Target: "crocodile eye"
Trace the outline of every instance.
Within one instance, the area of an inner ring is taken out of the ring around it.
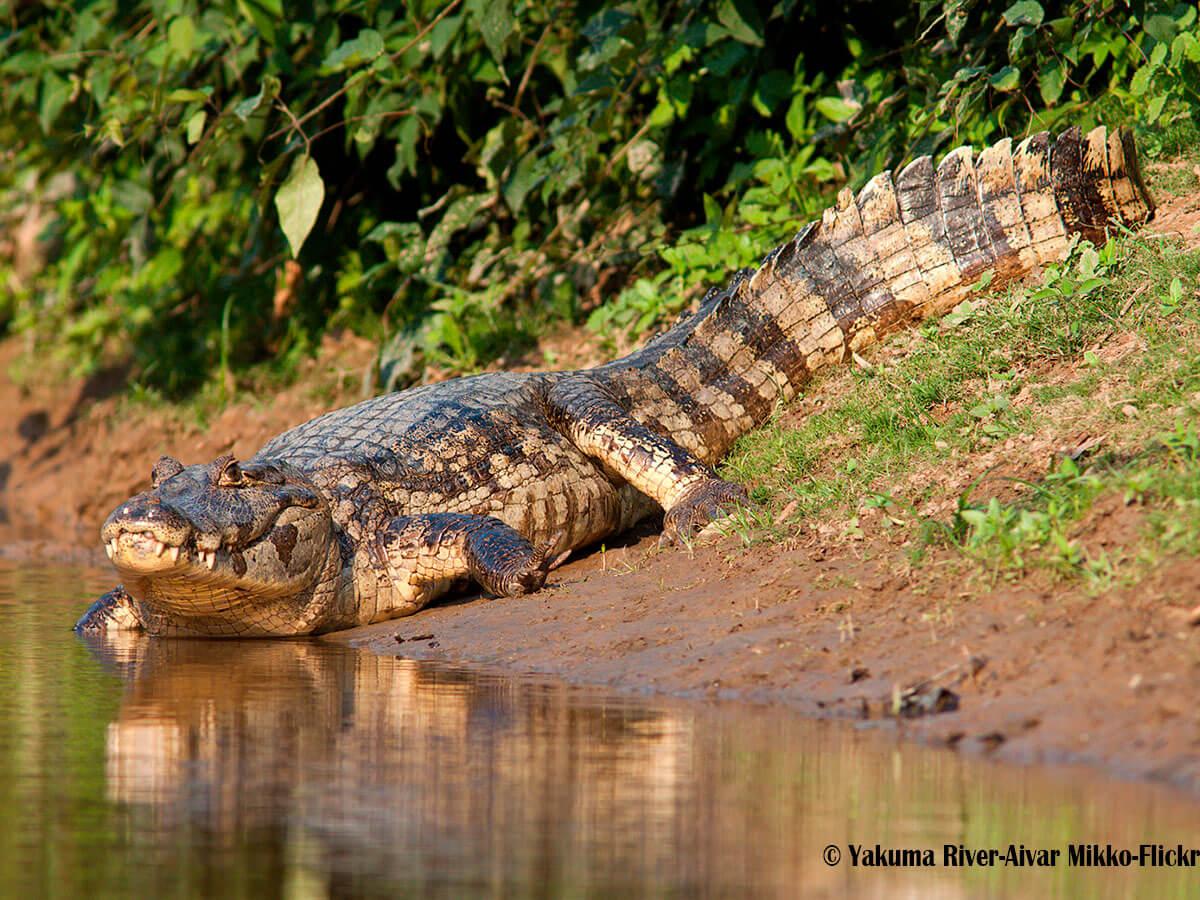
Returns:
[[[218,485],[224,487],[234,487],[243,485],[245,481],[243,474],[236,460],[231,457],[222,466],[218,479]]]
[[[285,479],[280,471],[272,465],[250,463],[242,468],[242,474],[246,480],[258,483],[280,485],[285,483]]]

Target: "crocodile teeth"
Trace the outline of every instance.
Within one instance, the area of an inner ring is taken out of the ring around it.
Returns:
[[[199,561],[210,570],[214,570],[216,559],[216,550],[212,551],[198,550]]]
[[[154,549],[155,549],[156,556],[161,557],[167,549],[167,545],[161,541],[153,540]]]
[[[168,555],[172,563],[177,563],[180,553],[180,547],[176,546],[171,546],[168,551]]]
[[[110,560],[113,559],[115,552],[115,541],[105,543],[105,548],[106,554]]]

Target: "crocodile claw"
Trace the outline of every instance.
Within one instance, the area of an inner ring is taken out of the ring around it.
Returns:
[[[750,504],[748,495],[742,486],[715,479],[700,482],[688,489],[664,516],[664,531],[660,538],[660,546],[687,544],[709,524],[727,516],[738,507]]]
[[[552,555],[555,547],[563,535],[562,531],[558,532],[532,554],[526,564],[515,571],[509,573],[503,578],[502,585],[503,593],[510,596],[535,592],[543,586],[550,570],[562,564],[570,554],[570,549],[558,555]]]

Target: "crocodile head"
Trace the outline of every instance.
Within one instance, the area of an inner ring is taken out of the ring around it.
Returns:
[[[224,456],[209,464],[186,466],[169,457],[161,458],[152,470],[152,489],[132,497],[114,510],[100,530],[109,557],[124,579],[126,590],[137,601],[149,630],[221,634],[296,634],[307,603],[323,579],[327,579],[336,544],[329,507],[310,481],[287,464],[249,462],[241,465],[233,456]]]

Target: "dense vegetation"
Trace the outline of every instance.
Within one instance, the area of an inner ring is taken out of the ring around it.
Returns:
[[[411,382],[429,366],[466,372],[530,342],[548,321],[588,319],[594,328],[644,330],[683,307],[704,287],[754,259],[826,203],[830,190],[921,153],[1069,123],[1133,124],[1151,150],[1171,142],[1200,107],[1200,29],[1194,4],[1100,2],[934,3],[661,0],[553,5],[492,0],[383,4],[369,0],[217,0],[10,4],[0,28],[0,321],[81,370],[126,360],[142,386],[176,397],[262,360],[294,361],[331,327],[349,327],[378,339],[385,383]]]

